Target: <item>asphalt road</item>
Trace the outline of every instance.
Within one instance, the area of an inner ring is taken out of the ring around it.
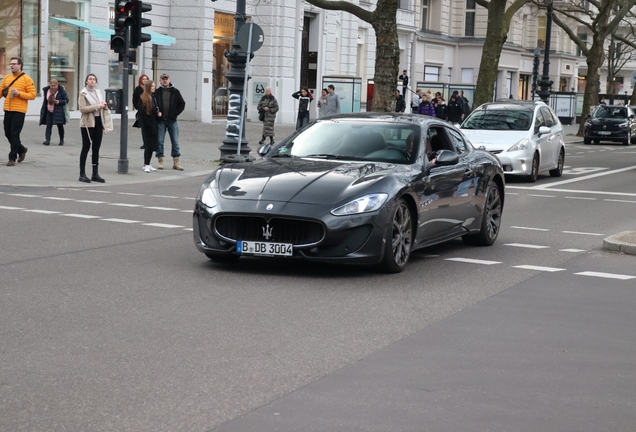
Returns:
[[[635,230],[636,192],[636,148],[617,145],[568,145],[565,174],[558,179],[542,176],[536,184],[509,181],[501,235],[492,248],[470,248],[457,241],[419,251],[403,273],[389,276],[365,269],[246,258],[231,266],[213,264],[194,248],[191,230],[193,202],[203,177],[177,177],[164,181],[77,188],[0,186],[0,216],[3,228],[0,255],[0,429],[4,431],[348,431],[473,431],[477,430],[632,431],[636,422],[636,350],[633,314],[636,301],[636,257],[603,252],[602,239],[619,231]]]

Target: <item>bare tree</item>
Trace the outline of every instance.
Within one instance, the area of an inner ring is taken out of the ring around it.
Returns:
[[[492,101],[502,48],[507,39],[511,21],[514,15],[525,5],[531,2],[531,0],[515,0],[506,8],[507,4],[507,0],[475,0],[476,3],[488,10],[488,20],[486,38],[484,43],[474,98],[473,106],[478,106],[484,103]]]
[[[588,0],[584,1],[572,0],[572,2],[564,2],[555,8],[554,22],[565,31],[581,50],[582,54],[586,57],[587,71],[582,113],[590,112],[590,107],[597,104],[600,84],[600,76],[599,71],[605,60],[605,52],[604,47],[607,37],[614,32],[631,8],[636,4],[636,0]],[[592,44],[588,47],[586,40],[581,39],[572,28],[571,22],[564,22],[559,15],[566,17],[587,29],[592,38]],[[584,122],[581,122],[576,136],[584,136]],[[587,7],[588,3],[592,8]]]
[[[393,111],[395,100],[395,91],[399,69],[399,46],[396,17],[398,6],[398,0],[378,0],[375,10],[371,11],[362,8],[347,1],[315,0],[305,0],[306,2],[322,9],[344,11],[349,13],[368,23],[373,27],[376,37],[376,52],[374,78],[374,94],[371,111],[389,112]]]

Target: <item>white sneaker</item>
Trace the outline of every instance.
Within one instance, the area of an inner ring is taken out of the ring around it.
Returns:
[[[143,170],[145,171],[143,172],[150,173],[151,171],[150,167],[149,165],[145,165]]]
[[[152,165],[148,165],[148,166],[150,169],[150,171],[156,171],[156,168],[152,167]]]

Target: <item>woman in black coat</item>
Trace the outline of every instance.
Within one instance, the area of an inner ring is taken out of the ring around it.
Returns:
[[[65,106],[69,101],[68,96],[63,86],[60,86],[56,79],[51,79],[50,85],[42,89],[44,97],[40,115],[39,125],[46,125],[45,138],[44,145],[49,146],[51,137],[53,124],[57,125],[60,140],[59,145],[64,145],[64,124],[66,123]]]
[[[158,149],[158,119],[163,115],[158,109],[154,94],[156,87],[154,81],[148,80],[144,86],[144,90],[140,97],[139,105],[137,106],[138,112],[138,122],[141,130],[144,147],[144,165],[143,170],[147,173],[157,170],[150,164],[152,153]]]

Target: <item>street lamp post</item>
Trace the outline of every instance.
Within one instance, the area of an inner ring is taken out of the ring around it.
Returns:
[[[245,87],[245,76],[247,56],[247,49],[242,49],[238,41],[238,32],[245,23],[246,13],[246,0],[237,0],[234,37],[230,51],[226,50],[224,54],[230,64],[230,70],[226,77],[229,82],[229,91],[228,112],[226,128],[226,134],[222,145],[218,148],[221,152],[221,161],[225,162],[250,161],[255,159],[249,155],[251,149],[245,136],[245,128],[242,122],[241,110]]]
[[[539,82],[540,89],[537,93],[544,103],[548,104],[548,99],[550,95],[553,82],[549,78],[549,64],[551,31],[553,8],[553,0],[546,0],[546,13],[547,17],[546,22],[546,36],[543,67],[543,74],[542,78]]]

